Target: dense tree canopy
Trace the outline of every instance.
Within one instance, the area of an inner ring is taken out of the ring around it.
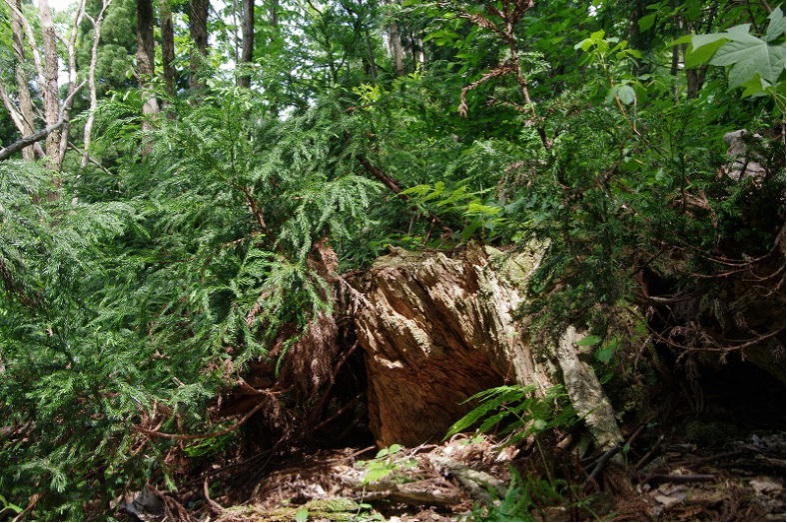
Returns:
[[[363,270],[390,248],[452,250],[475,241],[514,249],[542,240],[549,250],[531,285],[527,311],[534,341],[548,337],[570,324],[584,324],[593,332],[598,372],[624,378],[644,340],[678,354],[702,352],[724,358],[747,358],[784,376],[769,354],[784,339],[784,168],[785,60],[783,8],[766,2],[510,0],[421,2],[410,0],[265,0],[207,4],[207,0],[82,0],[64,12],[51,12],[46,2],[3,0],[0,17],[0,271],[0,519],[107,518],[111,502],[135,483],[176,488],[185,471],[173,465],[233,450],[237,442],[223,436],[195,440],[155,436],[218,434],[238,420],[220,416],[216,403],[254,364],[287,373],[289,352],[309,323],[334,307],[330,289],[336,274]],[[285,395],[277,400],[286,409],[306,408],[307,400]],[[318,261],[325,244],[339,257],[336,268]],[[686,308],[669,305],[688,296]]]

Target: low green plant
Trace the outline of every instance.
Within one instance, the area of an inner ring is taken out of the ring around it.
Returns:
[[[477,425],[477,432],[486,433],[493,431],[499,435],[506,436],[506,443],[510,445],[519,442],[531,435],[537,434],[558,427],[566,427],[576,423],[577,417],[567,398],[567,394],[562,386],[558,385],[548,388],[543,396],[536,395],[536,386],[509,385],[488,389],[471,396],[465,403],[477,402],[480,404],[452,425],[449,429],[446,438]]]
[[[569,485],[563,480],[551,481],[540,477],[524,476],[510,466],[511,480],[505,494],[501,497],[491,489],[490,495],[498,497],[490,504],[483,506],[475,506],[468,519],[472,521],[534,521],[540,519],[533,514],[539,506],[550,505],[562,506],[566,504],[566,493]]]
[[[365,469],[365,473],[361,481],[364,486],[381,480],[404,470],[414,468],[417,464],[416,460],[408,457],[403,453],[404,447],[398,444],[392,444],[391,446],[381,449],[372,460],[356,462],[358,466]]]

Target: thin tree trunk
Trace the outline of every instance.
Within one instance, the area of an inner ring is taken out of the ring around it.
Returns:
[[[400,76],[405,75],[404,60],[404,54],[401,35],[398,23],[396,21],[392,21],[388,26],[388,43],[389,51],[391,55],[394,67],[395,75]],[[387,4],[395,4],[396,0],[389,0]]]
[[[243,9],[242,32],[242,46],[241,63],[246,66],[250,65],[253,59],[254,43],[254,0],[242,0]],[[238,85],[242,87],[250,87],[251,74],[245,73],[238,78]]]
[[[21,25],[31,51],[31,54],[40,82],[44,83],[43,65],[40,54],[38,50],[38,43],[35,38],[32,27],[29,22],[25,17],[21,10],[21,2],[18,0],[5,0],[6,5],[9,7],[10,11],[14,14]]]
[[[0,98],[2,98],[3,103],[6,108],[20,135],[23,137],[33,133],[32,132],[28,133],[24,131],[27,127],[27,123],[20,110],[16,105],[1,83],[0,86]],[[24,155],[23,158],[28,159]]]
[[[159,7],[160,24],[161,36],[162,63],[165,91],[169,97],[174,98],[175,94],[175,74],[174,63],[175,57],[174,30],[170,0],[159,0]]]
[[[272,27],[277,29],[279,25],[279,13],[278,15],[279,7],[279,0],[271,0],[270,3],[270,17],[269,15],[270,24]]]
[[[389,47],[392,57],[395,72],[397,76],[401,76],[405,74],[404,60],[402,43],[398,25],[395,21],[389,25],[388,35],[389,37]]]
[[[88,85],[90,101],[90,106],[83,134],[84,150],[80,164],[82,168],[86,167],[88,162],[90,161],[89,152],[92,141],[92,130],[95,118],[95,113],[98,103],[97,97],[96,74],[98,51],[98,47],[100,40],[104,16],[112,0],[103,0],[102,7],[96,18],[89,17],[94,27],[94,31],[91,52],[91,56],[88,74]]]
[[[59,69],[58,62],[56,35],[50,9],[47,0],[39,0],[39,15],[42,28],[44,52],[43,73],[43,83],[42,87],[44,104],[44,117],[47,128],[52,127],[61,120],[58,86],[58,73]],[[60,126],[47,135],[45,149],[49,164],[52,169],[58,171],[61,166],[60,153],[61,129]]]
[[[24,48],[24,26],[20,16],[21,10],[21,0],[15,0],[16,10],[11,10],[12,32],[12,44],[17,63],[15,70],[18,98],[18,107],[19,121],[14,120],[22,137],[27,136],[33,133],[34,117],[32,98],[30,93],[27,75],[24,70],[26,60]],[[31,146],[23,149],[22,153],[24,160],[31,161],[35,159],[35,149]]]
[[[233,47],[233,60],[236,65],[241,63],[241,43],[242,37],[239,36],[239,29],[242,33],[242,22],[238,21],[239,13],[242,19],[244,14],[238,12],[243,10],[243,6],[239,7],[238,0],[232,0],[231,6],[232,20],[232,28],[231,28]]]
[[[199,72],[202,65],[207,54],[208,37],[207,24],[209,8],[209,0],[191,0],[190,5],[189,28],[191,37],[195,47],[194,51],[191,55],[189,85],[191,89],[199,89],[203,87],[203,83],[199,78]]]
[[[85,14],[85,0],[80,0],[77,9],[74,19],[73,26],[67,44],[68,68],[68,95],[62,107],[61,113],[61,117],[65,122],[61,135],[58,150],[58,164],[62,165],[68,146],[69,138],[70,113],[76,92],[84,83],[77,85],[77,58],[76,51],[78,34],[82,19]]]
[[[151,83],[154,75],[154,49],[153,26],[153,12],[151,0],[137,0],[137,71],[143,105],[143,116],[142,131],[148,131],[152,129],[152,124],[150,117],[159,111],[157,100],[151,87]],[[143,153],[150,153],[149,145],[143,148]]]

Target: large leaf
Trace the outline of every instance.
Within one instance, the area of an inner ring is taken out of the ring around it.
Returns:
[[[704,45],[698,46],[697,40],[701,41],[699,37],[710,36],[714,35],[695,35],[695,39],[692,39],[692,46],[685,52],[685,66],[688,68],[693,68],[708,63],[719,48],[729,41],[726,37],[722,37]]]
[[[775,82],[783,71],[785,63],[785,47],[780,45],[770,45],[766,42],[750,34],[748,23],[728,29],[726,35],[731,41],[727,43],[718,50],[710,63],[719,66],[732,66],[729,75],[729,87],[738,87],[758,74],[764,79],[770,82]]]
[[[694,49],[698,49],[707,45],[721,41],[727,41],[728,37],[726,33],[712,33],[710,34],[688,35],[675,40],[669,45],[674,45],[690,41]]]
[[[766,32],[765,39],[768,42],[772,42],[781,36],[785,31],[785,18],[781,8],[776,8],[769,16],[769,25]]]

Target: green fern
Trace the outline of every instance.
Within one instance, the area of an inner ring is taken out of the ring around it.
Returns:
[[[486,433],[494,430],[497,434],[507,437],[507,444],[513,444],[535,434],[558,427],[568,427],[576,422],[576,416],[572,409],[562,386],[558,385],[548,388],[543,396],[536,395],[536,386],[525,386],[514,385],[498,387],[482,391],[468,398],[465,403],[478,403],[480,404],[452,425],[446,435],[446,439],[477,425],[477,432]]]

